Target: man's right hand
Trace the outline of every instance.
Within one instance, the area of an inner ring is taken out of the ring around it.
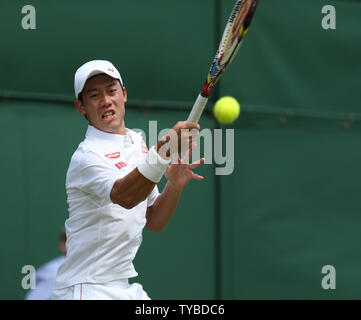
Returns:
[[[168,132],[164,137],[162,141],[158,141],[156,148],[159,155],[164,158],[169,158],[172,154],[176,153],[180,154],[184,152],[189,150],[192,146],[193,142],[199,133],[200,127],[198,123],[194,123],[185,121],[178,121]]]

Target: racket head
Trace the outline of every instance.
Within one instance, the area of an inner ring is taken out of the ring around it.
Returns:
[[[202,96],[208,97],[216,83],[232,61],[241,45],[246,35],[258,4],[259,0],[238,0],[235,5],[229,18],[227,23],[220,43],[206,80],[202,89]]]

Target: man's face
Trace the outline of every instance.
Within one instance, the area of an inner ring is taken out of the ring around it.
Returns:
[[[127,100],[127,96],[125,88],[122,88],[119,81],[105,74],[99,74],[87,80],[82,93],[82,101],[76,99],[75,104],[79,112],[87,116],[89,124],[102,131],[118,134],[126,134],[124,121],[125,109],[125,103]]]

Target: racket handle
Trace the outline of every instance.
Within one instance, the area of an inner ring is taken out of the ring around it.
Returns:
[[[192,122],[197,123],[199,120],[201,116],[205,106],[207,104],[208,98],[206,97],[204,97],[200,94],[199,94],[194,104],[187,120],[188,122]]]

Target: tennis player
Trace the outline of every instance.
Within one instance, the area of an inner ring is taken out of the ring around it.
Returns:
[[[150,298],[139,283],[130,284],[128,279],[138,275],[132,262],[142,241],[142,231],[145,225],[151,231],[161,231],[165,226],[175,211],[183,188],[191,179],[202,180],[202,176],[195,174],[192,170],[204,163],[204,159],[190,165],[188,160],[192,150],[192,135],[183,133],[201,129],[197,123],[177,122],[162,141],[148,149],[140,134],[126,128],[124,119],[127,93],[120,74],[112,63],[102,60],[94,60],[84,64],[76,71],[74,84],[76,100],[75,105],[78,111],[85,116],[89,123],[85,137],[76,150],[71,159],[66,178],[67,199],[69,207],[69,217],[66,221],[67,247],[67,255],[58,272],[52,298],[57,299],[128,299],[145,300]],[[190,147],[185,159],[178,158],[179,146],[188,144]],[[160,195],[157,184],[164,174],[167,179],[166,186]],[[177,162],[171,164],[171,158]]]

